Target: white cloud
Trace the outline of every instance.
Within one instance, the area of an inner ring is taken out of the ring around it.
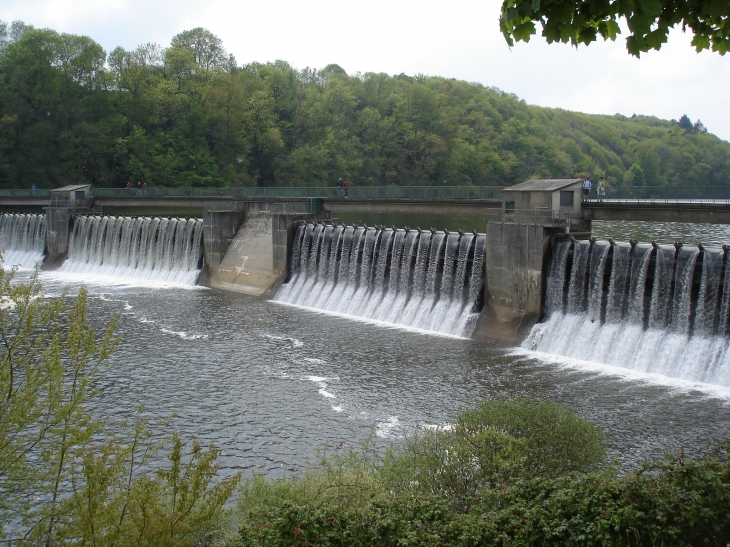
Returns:
[[[628,55],[621,38],[615,43],[600,42],[577,49],[561,44],[547,44],[540,38],[508,48],[498,29],[499,2],[494,0],[453,0],[448,3],[432,0],[377,0],[345,3],[333,0],[298,2],[291,0],[215,0],[203,3],[186,0],[3,0],[3,20],[20,19],[37,26],[91,36],[108,51],[119,45],[128,48],[150,41],[165,45],[181,30],[202,26],[217,34],[239,62],[285,60],[300,69],[306,66],[320,68],[335,62],[350,72],[422,73],[479,82],[513,93],[533,104],[604,114],[642,114],[675,119],[686,113],[693,120],[700,118],[710,131],[730,141],[730,108],[726,97],[730,84],[730,59],[708,52],[696,54],[689,44],[690,37],[676,30],[661,51],[644,54],[640,61]]]

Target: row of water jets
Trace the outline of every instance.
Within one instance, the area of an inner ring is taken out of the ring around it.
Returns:
[[[160,282],[194,284],[198,276],[202,254],[201,240],[203,235],[203,221],[199,219],[144,217],[85,216],[77,218],[69,243],[68,258],[60,269],[69,272],[153,280]]]
[[[59,270],[72,273],[153,280],[157,282],[195,284],[201,268],[203,220],[198,219],[146,217],[104,216],[81,216],[76,218],[69,241],[68,257]],[[44,214],[2,214],[0,218],[0,247],[6,251],[2,261],[7,265],[16,265],[22,268],[32,268],[43,261],[45,242],[46,219]]]
[[[483,278],[486,236],[480,234],[396,229],[392,228],[303,223],[297,227],[293,246],[291,279],[281,287],[275,299],[286,303],[456,336],[469,336],[473,331],[478,317]]]
[[[3,252],[2,262],[6,265],[18,267],[24,269],[33,269],[37,263],[42,262],[45,245],[46,225],[44,214],[1,214],[0,219],[0,248]]]
[[[535,327],[523,345],[533,350],[622,367],[645,373],[655,373],[680,379],[730,387],[730,350],[727,336],[730,332],[730,271],[726,249],[695,246],[646,244],[585,240],[556,242],[548,278],[545,306],[546,320]]]
[[[545,304],[546,320],[535,326],[523,345],[528,349],[682,379],[730,387],[730,266],[726,249],[722,248],[586,240],[556,242],[548,278]],[[298,225],[292,251],[291,277],[277,293],[276,301],[467,338],[474,330],[481,303],[486,240],[485,235],[309,223]],[[202,219],[86,216],[76,218],[69,243],[69,255],[60,270],[90,275],[96,274],[194,285],[202,265]],[[0,242],[4,264],[30,268],[43,261],[46,224],[42,214],[1,214],[0,219]]]

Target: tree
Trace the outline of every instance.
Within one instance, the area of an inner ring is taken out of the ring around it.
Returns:
[[[87,291],[81,290],[70,306],[65,293],[59,298],[44,298],[36,274],[25,283],[14,281],[14,272],[0,268],[0,539],[14,545],[49,545],[188,546],[198,543],[201,534],[215,522],[239,480],[238,476],[211,484],[217,470],[217,451],[213,446],[206,450],[195,439],[188,451],[177,433],[172,436],[167,465],[153,473],[141,471],[155,466],[156,447],[141,415],[135,420],[127,437],[108,431],[104,420],[92,417],[84,407],[94,395],[94,380],[99,367],[105,364],[117,345],[114,320],[99,337],[87,320]]]
[[[385,482],[395,490],[412,490],[420,496],[442,495],[459,507],[468,507],[480,494],[489,490],[500,490],[522,478],[555,477],[600,469],[605,463],[606,448],[603,433],[599,427],[587,421],[572,411],[549,401],[519,399],[511,401],[486,401],[479,407],[462,413],[449,430],[426,430],[409,439],[400,447],[389,450],[386,454],[380,473]]]
[[[536,31],[535,23],[540,21],[543,36],[549,43],[558,42],[587,45],[596,40],[599,34],[605,40],[614,40],[620,32],[618,21],[621,17],[626,20],[630,33],[625,42],[629,53],[635,56],[652,49],[658,50],[667,40],[669,29],[678,25],[684,30],[689,28],[694,35],[692,44],[698,52],[708,48],[723,55],[730,49],[730,3],[720,0],[649,0],[643,1],[607,0],[537,0],[504,0],[502,5],[500,27],[509,45],[514,45],[514,40],[527,42]]]
[[[692,131],[693,127],[693,125],[691,119],[685,114],[683,114],[681,118],[679,120],[679,127],[685,130],[686,131]]]
[[[179,48],[191,51],[194,62],[201,71],[206,75],[214,66],[222,67],[226,65],[229,59],[222,45],[222,41],[212,33],[204,28],[199,27],[188,31],[184,31],[175,36],[172,40],[171,44],[173,48]],[[232,62],[235,66],[235,60],[231,59]]]

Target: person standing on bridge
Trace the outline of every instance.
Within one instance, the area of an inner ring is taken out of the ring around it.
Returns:
[[[603,201],[605,197],[605,182],[603,177],[600,177],[599,180],[597,187],[598,199],[599,202],[603,202]]]
[[[137,181],[136,188],[136,196],[142,197],[142,186],[140,181]]]
[[[338,193],[338,197],[340,197],[340,199],[343,195],[343,179],[341,178],[339,178],[337,182]]]
[[[582,189],[583,201],[587,201],[592,185],[592,184],[589,177],[586,177],[582,184]]]
[[[142,194],[143,196],[147,196],[147,186],[146,182],[143,182],[142,185]]]
[[[345,198],[348,198],[349,189],[350,187],[349,182],[346,178],[343,183],[343,187],[345,196]]]

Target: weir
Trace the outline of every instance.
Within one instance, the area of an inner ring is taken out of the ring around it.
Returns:
[[[4,253],[2,259],[3,264],[8,267],[15,265],[25,269],[32,269],[36,263],[43,263],[46,233],[46,216],[41,214],[0,214],[0,248]]]
[[[318,223],[300,223],[297,228],[292,249],[290,277],[276,295],[275,301],[450,335],[469,337],[474,330],[482,303],[485,248],[485,234],[455,233],[377,227],[349,226]]]
[[[79,188],[49,209],[55,219],[50,229],[45,214],[0,214],[0,245],[5,251],[4,264],[29,268],[45,260],[44,269],[58,268],[64,272],[208,286],[273,298],[276,302],[442,334],[519,345],[531,350],[699,382],[730,386],[730,272],[727,248],[684,245],[666,245],[593,239],[581,216],[580,179],[531,181],[503,190],[502,221],[486,223],[486,234],[340,224],[314,215],[312,206],[238,202],[235,209],[207,210],[202,218],[100,215],[72,200]]]
[[[681,379],[730,387],[730,353],[728,335],[730,331],[730,273],[726,248],[584,240],[555,242],[547,284],[544,322],[537,325],[522,346],[537,351],[617,366],[644,373],[654,373]]]
[[[59,269],[63,272],[154,280],[158,282],[195,284],[202,266],[202,248],[201,244],[203,224],[202,219],[98,216],[81,216],[76,219],[70,239],[68,257]]]

